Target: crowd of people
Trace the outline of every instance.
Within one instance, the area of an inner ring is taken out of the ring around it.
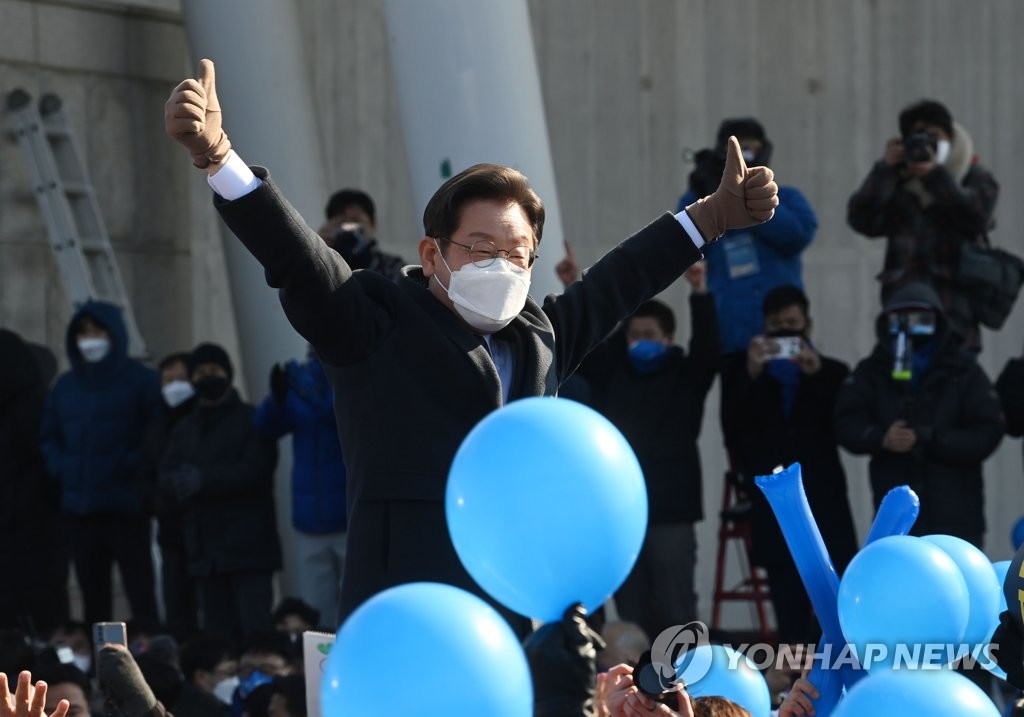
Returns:
[[[558,629],[585,636],[576,642],[533,631],[528,620],[497,606],[525,643],[530,663],[577,643],[575,691],[548,713],[747,715],[727,701],[673,694],[674,703],[657,705],[633,685],[631,666],[656,634],[697,618],[695,524],[704,518],[698,447],[707,395],[716,377],[721,381],[720,426],[739,492],[748,503],[757,560],[768,572],[780,641],[804,644],[818,636],[810,604],[769,507],[750,480],[780,464],[802,462],[807,496],[839,572],[858,551],[839,448],[868,456],[875,506],[894,485],[910,485],[922,499],[915,534],[944,533],[981,545],[985,534],[982,465],[1006,433],[1022,433],[1021,359],[1012,359],[994,387],[975,359],[981,348],[973,294],[956,279],[960,246],[983,241],[992,224],[998,184],[973,157],[970,137],[939,102],[923,100],[900,113],[900,130],[849,202],[849,225],[862,234],[887,238],[876,348],[853,368],[816,350],[810,302],[803,289],[801,254],[812,244],[818,221],[808,200],[793,186],[776,187],[770,168],[772,145],[757,119],[723,121],[714,147],[701,152],[677,212],[656,220],[581,274],[570,253],[557,269],[566,292],[539,305],[526,295],[544,220],[544,206],[519,172],[480,164],[446,181],[426,208],[416,267],[382,251],[376,240],[376,207],[366,193],[346,189],[331,197],[319,233],[305,226],[263,168],[248,168],[232,149],[221,122],[211,62],[179,86],[167,102],[166,129],[207,173],[221,217],[264,267],[293,325],[311,343],[307,357],[271,368],[266,398],[252,406],[234,389],[233,361],[223,347],[208,342],[164,358],[155,370],[130,357],[119,307],[95,300],[77,308],[67,330],[65,349],[70,369],[53,381],[53,359],[9,331],[0,331],[0,436],[2,549],[16,556],[24,574],[0,595],[0,621],[8,630],[0,673],[28,671],[47,682],[46,715],[67,698],[74,717],[102,710],[88,680],[106,667],[122,677],[103,682],[127,717],[165,708],[181,717],[305,715],[299,633],[319,627],[331,631],[364,600],[387,586],[418,580],[445,581],[485,596],[458,561],[445,528],[443,498],[446,470],[463,436],[487,412],[524,395],[571,395],[606,415],[626,436],[644,469],[650,505],[648,534],[635,568],[614,598],[623,622],[601,626],[570,613]],[[278,439],[291,434],[294,448],[291,482],[299,597],[272,611],[274,574],[283,566],[273,493]],[[116,562],[130,607],[132,650],[94,653],[87,627],[69,621],[68,565],[74,565],[86,624],[112,619],[111,569]],[[688,351],[677,345],[674,311],[653,297],[682,275],[689,284],[692,335]],[[163,595],[156,600],[150,526],[157,522]],[[605,661],[604,677],[579,679],[581,658],[586,671]],[[813,685],[795,688],[789,714],[804,714],[795,707]]]

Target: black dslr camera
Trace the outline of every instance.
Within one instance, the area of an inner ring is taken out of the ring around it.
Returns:
[[[904,157],[906,162],[911,163],[925,163],[933,160],[937,149],[937,141],[932,135],[922,132],[917,132],[907,136],[903,139]]]
[[[657,668],[652,662],[651,651],[647,650],[641,655],[633,671],[633,683],[641,693],[659,703],[667,706],[674,710],[678,710],[678,700],[677,693],[683,689],[682,685],[674,680],[666,682],[662,677]]]

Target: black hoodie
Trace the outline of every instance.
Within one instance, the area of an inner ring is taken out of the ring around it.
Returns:
[[[894,293],[877,323],[879,341],[871,355],[859,363],[838,394],[835,418],[836,432],[840,445],[853,453],[871,455],[870,476],[876,509],[887,492],[898,485],[909,485],[921,499],[921,513],[912,531],[916,536],[937,533],[957,536],[981,546],[985,529],[982,463],[997,448],[1003,433],[1003,418],[999,401],[987,376],[975,360],[953,341],[938,296],[929,286],[913,283]],[[894,357],[887,316],[895,307],[930,307],[938,313],[934,352],[928,365],[912,389],[911,382],[892,379]],[[887,430],[900,419],[916,432],[917,442],[908,453],[894,453],[881,447]]]

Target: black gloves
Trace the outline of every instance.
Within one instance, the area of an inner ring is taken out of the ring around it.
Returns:
[[[202,482],[202,477],[201,472],[197,466],[185,463],[172,472],[172,487],[175,497],[179,503],[183,503],[201,490]]]
[[[605,647],[604,641],[585,621],[586,611],[580,603],[567,608],[561,622],[545,624],[526,638],[523,645],[530,666],[535,695],[535,717],[578,717],[594,715],[594,698],[596,687],[596,651]]]
[[[99,682],[107,697],[124,717],[162,717],[165,713],[144,679],[140,670],[129,651],[123,647],[107,645],[99,651],[96,671]]]
[[[286,400],[289,387],[289,380],[286,370],[279,364],[275,364],[272,369],[270,376],[270,391],[271,395],[276,402],[280,404],[284,404]]]
[[[1000,613],[1000,624],[992,636],[990,653],[997,663],[1007,674],[1007,682],[1019,689],[1024,689],[1024,646],[1021,633],[1009,610]]]

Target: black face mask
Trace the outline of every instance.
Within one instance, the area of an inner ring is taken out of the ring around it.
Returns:
[[[224,377],[213,375],[207,375],[197,380],[194,384],[196,392],[200,397],[207,401],[213,402],[219,400],[226,392],[229,386],[228,380]]]
[[[765,336],[772,338],[797,337],[804,337],[804,330],[786,329],[781,329],[771,332],[766,332]]]

